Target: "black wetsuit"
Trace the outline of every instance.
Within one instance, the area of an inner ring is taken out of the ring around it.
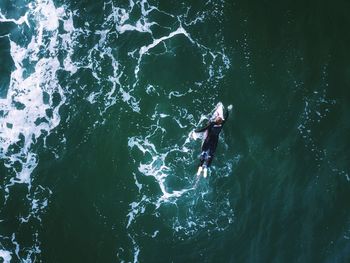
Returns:
[[[219,135],[222,129],[224,124],[228,117],[228,111],[226,110],[223,122],[221,124],[217,124],[215,121],[211,121],[204,127],[200,129],[195,130],[195,132],[203,132],[207,130],[207,136],[204,141],[202,147],[202,152],[200,158],[200,165],[201,167],[204,163],[208,168],[210,166],[218,143],[219,137]]]

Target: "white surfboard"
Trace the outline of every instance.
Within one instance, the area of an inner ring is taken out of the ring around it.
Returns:
[[[224,120],[224,107],[222,103],[220,102],[219,102],[214,109],[212,115],[211,113],[211,117],[210,120],[213,121],[218,117],[219,117]]]
[[[210,121],[214,121],[217,117],[221,117],[224,121],[224,107],[222,103],[220,101],[215,107],[212,112],[211,112],[207,118],[203,118],[205,119],[209,119]],[[192,131],[191,133],[191,137],[195,140],[200,139],[205,140],[205,139],[207,136],[207,131],[199,133]]]

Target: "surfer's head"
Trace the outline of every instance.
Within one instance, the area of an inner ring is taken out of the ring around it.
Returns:
[[[220,116],[217,116],[215,119],[215,123],[218,124],[222,124],[223,120]]]

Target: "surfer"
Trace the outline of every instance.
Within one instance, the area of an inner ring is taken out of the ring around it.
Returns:
[[[205,132],[205,138],[203,142],[201,150],[202,150],[200,157],[200,162],[197,173],[198,177],[203,170],[203,176],[207,178],[207,168],[209,168],[213,159],[215,151],[217,147],[219,136],[224,124],[228,118],[229,112],[232,108],[232,104],[226,110],[224,115],[223,112],[223,106],[220,102],[216,107],[212,118],[206,126],[202,128],[195,130],[195,133]]]

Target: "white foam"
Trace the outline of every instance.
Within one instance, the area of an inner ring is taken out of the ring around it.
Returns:
[[[154,39],[152,43],[146,46],[141,47],[139,51],[140,56],[141,56],[146,53],[151,49],[158,45],[160,43],[175,36],[179,34],[184,34],[182,35],[188,36],[188,33],[181,27],[178,28],[178,29],[173,32],[172,32],[167,36],[162,37],[158,39]]]
[[[151,237],[154,238],[158,235],[159,231],[160,230],[156,230],[152,235]]]
[[[146,32],[152,34],[151,27],[158,23],[152,22],[148,22],[147,16],[151,12],[157,8],[150,5],[144,0],[138,3],[141,8],[141,15],[139,19],[133,24],[128,24],[127,22],[130,18],[129,14],[134,10],[135,4],[133,1],[129,1],[129,8],[126,9],[122,8],[116,7],[112,4],[112,14],[106,19],[109,20],[113,19],[116,24],[116,29],[119,34],[122,34],[128,31]],[[150,8],[146,10],[146,3]]]
[[[145,207],[143,204],[149,200],[147,198],[144,194],[139,202],[131,202],[133,203],[129,204],[130,206],[130,211],[127,215],[128,219],[128,222],[126,227],[128,228],[133,221],[139,214],[143,214],[145,211]]]
[[[102,91],[98,91],[100,92],[92,92],[86,99],[92,104],[96,103],[97,99],[97,97],[101,95],[102,93]]]
[[[99,46],[102,47],[105,43],[107,35],[109,31],[110,30],[97,30],[95,33],[95,34],[100,35]]]
[[[30,26],[28,20],[28,13],[24,13],[26,14],[24,15],[18,19],[17,20],[15,19],[7,19],[4,15],[0,13],[0,22],[12,22],[18,25],[23,25],[21,24],[26,23],[29,28]]]
[[[64,29],[65,31],[70,33],[75,31],[75,29],[73,21],[73,14],[71,13],[69,13],[69,15],[68,19],[64,19],[63,21]]]
[[[137,186],[139,194],[141,192],[142,188],[142,184],[138,182],[137,177],[136,179],[136,174],[134,174],[135,185]]]
[[[129,234],[130,235],[128,235],[132,242],[133,246],[133,255],[134,257],[133,262],[135,263],[139,262],[138,260],[139,252],[140,254],[140,249],[136,242],[134,238]]]
[[[15,69],[11,74],[11,78],[8,93],[6,98],[0,100],[0,109],[6,113],[2,119],[0,127],[0,135],[1,143],[0,147],[2,155],[0,157],[7,159],[7,168],[17,161],[22,162],[22,169],[17,174],[18,182],[30,184],[30,175],[35,168],[38,162],[35,154],[29,151],[32,145],[43,133],[47,135],[55,127],[60,123],[60,117],[58,111],[60,107],[65,101],[63,90],[58,83],[56,73],[61,67],[61,66],[55,54],[58,52],[58,34],[57,32],[60,19],[64,21],[66,31],[73,31],[72,14],[68,15],[67,19],[63,8],[56,9],[52,1],[39,0],[34,4],[28,5],[32,8],[27,12],[25,16],[18,20],[17,24],[29,17],[35,20],[32,22],[36,24],[36,35],[33,35],[29,44],[23,47],[10,40],[11,55],[15,65]],[[10,155],[8,152],[9,147],[17,142],[23,137],[24,143],[20,153]],[[24,62],[28,57],[30,61],[35,62],[34,72],[25,77],[23,73],[26,68]],[[67,70],[72,72],[76,71],[69,55],[68,55],[64,65]],[[69,33],[63,36],[63,44],[65,49],[69,49],[72,44],[69,44]],[[52,95],[58,93],[61,99],[58,105],[53,106]],[[51,57],[41,57],[40,50],[47,48],[53,56]],[[48,46],[43,46],[45,34],[52,34]],[[48,117],[46,113],[50,108],[53,112],[52,117]],[[21,103],[22,107],[18,109],[12,102]],[[48,95],[49,100],[45,102],[43,101],[44,93]],[[7,123],[11,124],[11,128],[3,124]],[[2,17],[2,20],[13,20]],[[37,120],[45,120],[40,122]]]
[[[172,170],[165,164],[165,159],[169,152],[161,154],[158,153],[154,145],[147,140],[143,140],[137,137],[130,137],[127,145],[131,148],[136,147],[145,154],[148,153],[152,158],[151,162],[145,163],[140,163],[138,169],[141,173],[147,176],[151,176],[155,178],[163,195],[159,198],[159,202],[165,201],[170,198],[174,197],[178,197],[187,191],[174,191],[170,194],[166,189],[165,180],[168,175],[167,173]]]
[[[146,88],[146,93],[149,94],[153,94],[153,93],[158,95],[159,97],[159,93],[156,92],[156,89],[154,85],[148,84]]]
[[[34,154],[29,152],[33,141],[39,138],[43,130],[49,132],[51,128],[56,126],[59,122],[60,118],[56,110],[51,120],[46,117],[46,110],[50,108],[50,104],[46,105],[43,101],[43,89],[41,85],[48,79],[54,79],[59,66],[59,61],[55,58],[43,59],[39,60],[35,67],[35,72],[24,80],[23,75],[22,61],[25,58],[23,48],[19,47],[11,40],[11,53],[15,62],[16,70],[12,73],[9,91],[6,99],[2,100],[0,108],[7,113],[3,119],[3,123],[12,123],[11,129],[2,124],[0,127],[0,135],[3,143],[1,144],[2,152],[7,153],[9,146],[19,141],[20,136],[24,137],[24,145],[21,156],[12,155],[11,162],[20,161],[20,157],[25,157],[22,170],[17,176],[20,182],[29,183],[29,176],[38,163]],[[25,106],[19,109],[12,105],[12,98],[15,98],[15,101],[20,103]],[[36,122],[39,118],[43,118],[49,121],[38,124]],[[56,80],[51,80],[50,85],[54,84]]]
[[[3,259],[3,263],[10,263],[12,258],[11,254],[12,254],[11,252],[4,250],[0,250],[0,257]]]
[[[76,65],[72,62],[71,57],[67,57],[64,61],[64,66],[63,64],[65,71],[71,72],[69,73],[73,74],[76,73],[78,69]]]
[[[171,91],[168,96],[169,99],[171,99],[171,97],[181,97],[186,95],[187,93],[188,92],[184,93],[181,93],[177,91]]]
[[[32,186],[32,174],[39,161],[36,148],[34,152],[33,147],[40,139],[44,140],[43,147],[45,147],[45,139],[60,122],[59,110],[66,100],[64,89],[60,86],[57,76],[57,70],[64,69],[75,73],[74,64],[71,59],[74,43],[71,38],[74,30],[72,14],[65,11],[63,7],[56,8],[51,0],[39,0],[29,4],[26,15],[17,20],[6,18],[1,14],[0,21],[7,21],[16,23],[20,29],[24,27],[22,32],[28,32],[24,24],[31,25],[33,34],[29,43],[21,40],[21,44],[17,43],[18,36],[14,37],[9,33],[8,37],[10,41],[10,51],[14,64],[14,69],[11,76],[7,94],[5,98],[0,99],[0,109],[3,113],[0,119],[0,157],[9,171],[8,175],[5,179],[4,188],[7,198],[10,193],[9,188],[17,183],[23,183],[28,185],[28,192],[24,201],[28,203],[28,213],[22,212],[17,218],[21,224],[31,223],[32,218],[41,221],[41,216],[48,203],[51,191],[40,186]],[[20,247],[20,243],[16,242],[14,233],[11,239],[16,248],[15,253],[22,262],[31,262],[32,255],[41,253],[38,233],[35,231],[33,243],[30,247]],[[58,58],[63,48],[67,55],[63,57],[64,65],[60,65]],[[59,21],[63,21],[65,34],[59,35]],[[7,253],[2,250],[2,256],[9,258]],[[12,149],[15,144],[16,151]],[[19,255],[21,250],[21,259]]]
[[[64,9],[62,8],[56,8],[52,0],[37,0],[36,7],[33,11],[33,14],[37,16],[36,18],[39,23],[39,34],[42,34],[43,29],[44,30],[53,31],[57,29],[59,25],[59,21],[60,17],[64,14]]]
[[[204,135],[204,133],[202,133],[191,131],[188,136],[190,138],[194,140],[203,139]]]
[[[155,24],[156,23],[149,23],[143,24],[139,21],[138,21],[135,26],[129,24],[118,26],[116,27],[117,31],[121,34],[125,33],[127,31],[131,31],[146,32],[150,33],[152,32],[150,28],[151,26]]]
[[[79,31],[74,27],[73,18],[73,13],[71,12],[66,13],[68,14],[63,14],[61,20],[63,20],[64,26],[64,30],[67,32],[64,34],[60,34],[59,37],[62,41],[61,46],[67,53],[66,57],[63,62],[63,64],[64,70],[69,72],[73,74],[77,72],[78,68],[74,62],[73,62],[71,57],[72,57],[74,50],[74,46],[78,43],[74,40],[76,32]]]

